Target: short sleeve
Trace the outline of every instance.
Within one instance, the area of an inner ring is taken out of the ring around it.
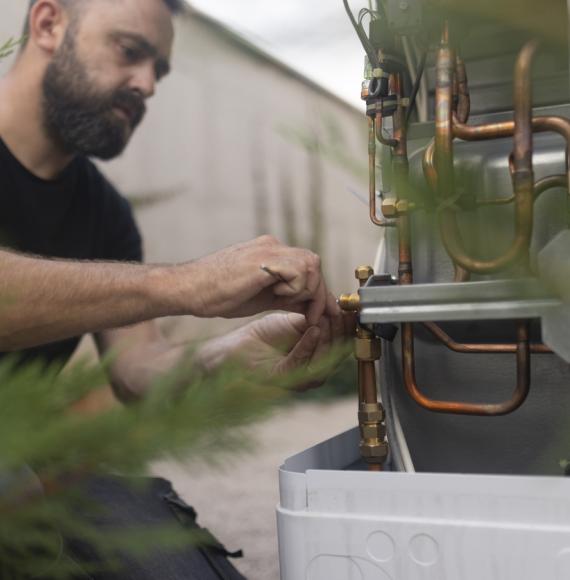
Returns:
[[[113,202],[109,204],[104,215],[105,231],[105,237],[103,247],[103,259],[113,261],[143,262],[144,256],[142,238],[129,202],[123,197],[113,188]]]
[[[91,201],[89,205],[92,212],[91,226],[95,226],[94,237],[95,241],[94,252],[96,260],[113,261],[142,262],[144,258],[143,244],[141,235],[135,219],[131,205],[127,199],[121,195],[115,187],[91,162],[88,167],[89,175],[88,184]]]

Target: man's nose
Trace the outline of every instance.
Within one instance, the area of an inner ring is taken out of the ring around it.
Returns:
[[[131,90],[139,92],[146,100],[154,95],[157,81],[154,66],[151,64],[146,64],[137,67],[131,78],[130,86]]]

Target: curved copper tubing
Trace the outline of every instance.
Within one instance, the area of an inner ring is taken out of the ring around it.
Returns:
[[[560,174],[555,175],[547,176],[535,182],[534,187],[534,200],[535,202],[547,191],[554,188],[568,188],[568,179],[566,175]],[[506,205],[514,201],[516,197],[512,196],[508,198],[496,198],[484,200],[477,200],[476,204],[480,206],[497,205]]]
[[[369,212],[371,221],[376,225],[383,225],[382,221],[377,218],[376,197],[376,140],[375,119],[371,117],[368,117],[368,130],[369,136],[368,143],[369,165]]]
[[[535,201],[544,193],[549,190],[555,188],[559,187],[563,187],[568,188],[569,181],[567,175],[551,175],[553,176],[548,176],[541,179],[536,182],[534,188],[534,197]]]
[[[514,411],[522,405],[528,396],[530,385],[530,362],[529,329],[528,322],[519,322],[517,329],[516,361],[517,369],[517,378],[515,390],[511,398],[505,402],[488,404],[464,403],[449,401],[441,401],[428,398],[418,389],[415,373],[413,324],[407,323],[402,325],[402,348],[404,384],[409,394],[416,403],[422,407],[433,412],[467,415],[484,416],[495,416],[504,415]]]
[[[513,178],[515,193],[515,215],[516,229],[515,238],[509,249],[501,256],[495,259],[486,261],[471,258],[464,251],[455,212],[452,206],[455,191],[452,142],[454,135],[452,120],[452,77],[455,58],[453,52],[447,44],[442,43],[439,51],[436,70],[436,118],[435,163],[439,189],[444,200],[440,213],[443,243],[448,253],[457,264],[468,271],[481,274],[489,274],[499,271],[523,258],[528,258],[533,222],[532,186],[532,127],[530,93],[531,88],[530,67],[537,44],[529,41],[521,50],[515,68],[515,81],[514,102],[515,116],[514,127]]]
[[[388,221],[377,218],[376,187],[376,120],[372,117],[368,117],[368,121],[369,137],[368,142],[369,164],[369,215],[371,220],[375,225],[383,227],[391,227],[396,224]]]
[[[470,126],[465,124],[460,123],[454,118],[453,129],[454,136],[466,141],[475,141],[511,137],[514,133],[514,121],[505,121],[491,124]],[[560,135],[566,141],[566,171],[567,177],[570,177],[570,120],[563,117],[555,116],[544,116],[540,117],[534,117],[531,122],[533,133],[550,132],[554,132]]]
[[[423,155],[422,160],[422,167],[424,175],[429,186],[432,191],[437,191],[437,174],[434,163],[435,141],[436,140],[432,139],[429,144],[426,148]]]
[[[510,400],[499,404],[476,404],[433,400],[424,396],[418,389],[415,375],[414,332],[412,323],[402,323],[401,330],[403,379],[408,393],[419,405],[431,411],[467,415],[502,415],[513,411],[521,405],[528,395],[530,384],[530,361],[529,328],[528,322],[522,322],[518,324],[516,352],[517,356],[517,383],[515,391]],[[451,131],[451,90],[452,85],[451,70],[452,54],[447,45],[448,29],[445,25],[440,54],[443,58],[438,60],[438,81],[445,87],[443,106],[436,108],[436,141],[426,151],[426,156],[432,155],[437,145],[438,163],[442,166],[431,172],[431,178],[435,179],[439,176],[452,180],[447,185],[453,185],[453,161],[451,147],[452,136]],[[398,217],[399,247],[399,283],[404,285],[413,283],[410,222],[407,213]],[[460,270],[456,270],[456,275],[463,275]],[[443,67],[442,63],[447,59],[447,66]],[[437,105],[441,104],[441,93]],[[399,141],[405,142],[405,137]],[[428,181],[430,175],[428,170]]]
[[[455,78],[454,85],[454,92],[456,92],[456,115],[459,122],[466,123],[470,114],[470,95],[468,85],[465,63],[458,55],[456,58]]]
[[[457,264],[453,262],[454,270],[454,282],[457,283],[466,282],[470,280],[471,276],[470,272],[466,270]]]
[[[383,124],[383,118],[382,113],[376,113],[375,119],[376,133],[376,139],[383,145],[390,147],[397,147],[398,143],[396,139],[387,139],[383,136],[382,132]]]
[[[443,330],[438,324],[431,322],[427,322],[422,324],[433,336],[448,348],[454,352],[463,353],[500,354],[516,353],[517,349],[517,345],[513,343],[458,343]],[[544,344],[531,343],[529,347],[531,353],[542,354],[553,354],[553,351]]]

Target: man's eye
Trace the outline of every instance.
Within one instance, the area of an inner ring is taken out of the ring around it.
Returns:
[[[124,45],[120,46],[124,57],[129,61],[137,61],[140,57],[140,51],[136,48],[130,46]]]

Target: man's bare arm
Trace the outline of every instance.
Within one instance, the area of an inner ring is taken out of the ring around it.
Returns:
[[[0,250],[0,351],[12,351],[39,345],[87,333],[126,326],[165,316],[189,314],[206,317],[224,317],[245,316],[272,309],[283,309],[306,313],[309,322],[314,325],[326,310],[334,311],[337,307],[327,299],[328,293],[321,274],[318,258],[305,250],[290,248],[267,236],[246,243],[237,245],[189,263],[169,266],[150,266],[134,264],[61,261],[31,257]],[[276,279],[261,267],[266,266],[279,275]]]
[[[20,255],[0,250],[0,351],[11,351],[27,348],[107,328],[126,325],[169,314],[158,307],[160,300],[154,299],[152,285],[153,267],[134,264],[58,261]]]

